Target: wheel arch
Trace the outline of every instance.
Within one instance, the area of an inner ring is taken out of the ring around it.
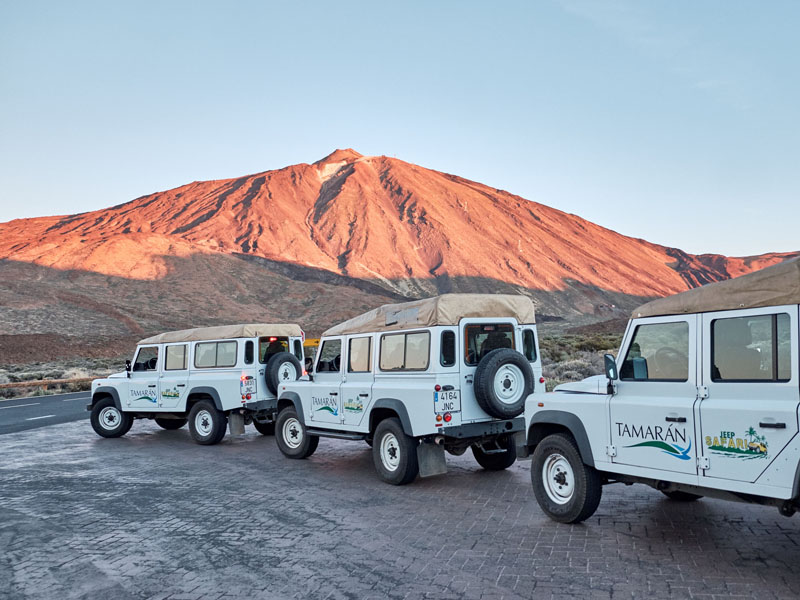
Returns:
[[[117,409],[123,411],[118,391],[114,388],[109,386],[99,386],[92,394],[91,407],[93,408],[98,402],[107,397],[111,397],[112,398]]]
[[[303,410],[302,402],[299,396],[296,392],[286,392],[280,396],[277,403],[277,413],[280,413],[285,407],[293,407],[297,413],[299,420],[300,418],[301,423],[305,425],[304,411]]]
[[[191,389],[188,393],[186,399],[186,405],[185,409],[187,413],[195,403],[205,399],[211,399],[218,410],[223,411],[222,403],[219,394],[215,388],[207,386],[199,386]]]
[[[406,407],[400,400],[392,398],[380,398],[371,407],[369,415],[369,428],[370,434],[373,434],[379,422],[387,418],[397,417],[400,421],[405,434],[413,437],[411,422]]]
[[[534,413],[527,435],[527,445],[531,452],[546,436],[557,433],[568,433],[575,439],[583,462],[589,466],[594,467],[594,461],[590,442],[584,426],[579,417],[572,413],[563,411],[547,410]]]

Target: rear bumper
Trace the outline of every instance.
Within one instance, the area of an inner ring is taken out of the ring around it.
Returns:
[[[524,417],[520,416],[513,419],[503,420],[495,420],[483,422],[469,423],[451,427],[444,427],[435,433],[448,437],[459,438],[475,438],[494,435],[514,433],[520,431],[524,431],[525,423]]]
[[[277,410],[277,398],[269,399],[250,402],[246,402],[243,406],[243,408],[249,411],[256,412],[260,412],[264,411],[269,412],[273,412]]]

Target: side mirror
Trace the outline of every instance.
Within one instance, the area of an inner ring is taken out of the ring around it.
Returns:
[[[609,354],[604,354],[604,363],[605,373],[607,377],[610,381],[614,381],[618,379],[618,377],[616,361],[613,355]]]
[[[125,370],[127,374],[128,377],[130,377],[131,367],[131,362],[130,360],[126,360],[125,363]]]

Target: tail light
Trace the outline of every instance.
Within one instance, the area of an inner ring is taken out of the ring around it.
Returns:
[[[448,412],[444,414],[444,421],[449,423],[452,419],[452,414]]]
[[[539,379],[539,383],[545,383],[545,381],[546,381],[544,377],[540,377]]]
[[[436,393],[437,392],[441,391],[441,385],[437,384],[436,384],[434,389],[435,389]]]
[[[442,420],[442,416],[441,414],[437,414],[436,416],[436,420],[437,422],[441,422]]]

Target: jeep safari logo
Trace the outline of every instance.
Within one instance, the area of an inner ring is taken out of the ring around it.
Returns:
[[[755,428],[751,427],[741,437],[732,431],[721,431],[718,436],[705,436],[705,443],[707,448],[715,454],[724,455],[745,459],[767,458],[768,452],[768,442],[765,435],[759,435]]]

